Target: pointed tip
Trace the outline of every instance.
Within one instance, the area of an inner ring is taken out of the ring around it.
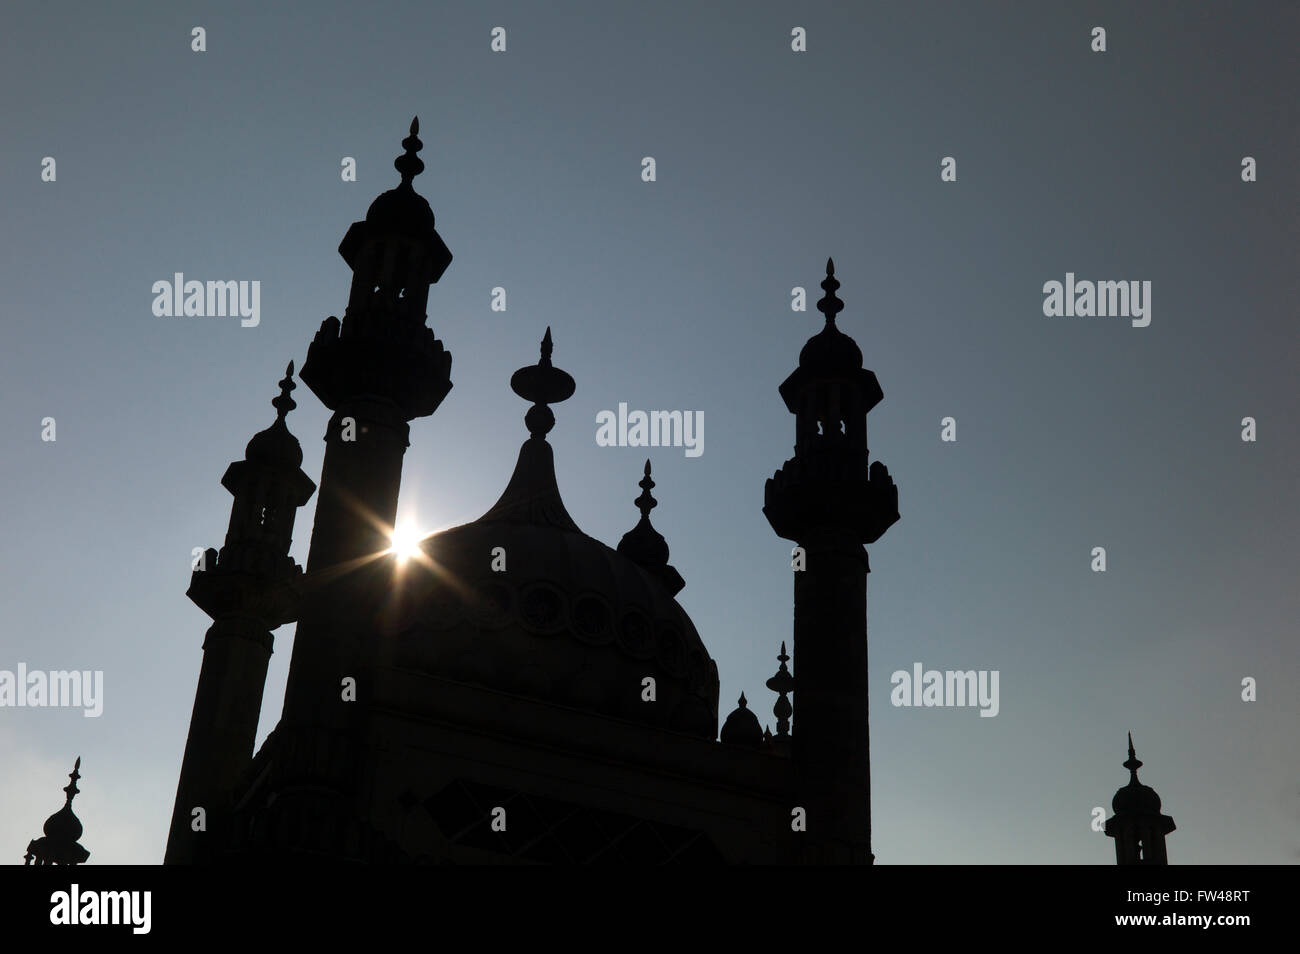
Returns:
[[[78,771],[81,763],[81,758],[82,757],[78,756],[75,761],[74,767],[74,771]]]
[[[294,362],[290,361],[287,367],[285,376],[278,384],[280,393],[273,398],[271,403],[277,412],[277,420],[283,420],[287,413],[297,407],[296,402],[290,397],[290,392],[298,387],[293,380],[294,370]]]
[[[1131,729],[1128,733],[1128,749],[1131,756],[1134,751],[1134,747],[1131,733]]]
[[[747,708],[747,701],[744,692],[742,691],[739,698],[738,703],[739,707],[743,708]]]
[[[424,164],[417,154],[424,146],[418,136],[418,116],[412,120],[409,136],[402,140],[402,146],[405,152],[394,160],[394,166],[400,174],[403,185],[409,187],[412,179],[424,171]]]
[[[644,475],[647,477],[651,475],[651,461],[647,458],[644,465]]]
[[[828,326],[833,326],[836,315],[844,309],[844,304],[835,293],[842,284],[835,277],[833,259],[827,258],[827,274],[819,285],[826,293],[817,303],[817,310],[825,316]]]
[[[780,651],[782,655],[786,654],[787,650],[786,649],[786,642],[782,639]]]

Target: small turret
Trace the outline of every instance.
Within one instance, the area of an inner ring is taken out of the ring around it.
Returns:
[[[90,854],[79,842],[84,827],[71,808],[73,798],[79,793],[77,783],[81,761],[79,756],[69,777],[71,782],[64,787],[65,801],[64,806],[48,818],[43,827],[44,836],[29,842],[24,858],[24,865],[75,865],[84,863]]]
[[[1136,771],[1144,764],[1136,758],[1130,731],[1128,738],[1128,758],[1123,764],[1130,772],[1129,783],[1117,791],[1112,801],[1114,816],[1105,822],[1105,835],[1114,839],[1118,865],[1168,865],[1165,837],[1176,828],[1173,818],[1161,813],[1161,799],[1153,789],[1139,782]]]

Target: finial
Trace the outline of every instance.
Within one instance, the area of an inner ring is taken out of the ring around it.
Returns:
[[[788,670],[787,663],[790,658],[786,651],[786,643],[782,641],[779,655],[779,671],[765,683],[770,690],[778,693],[778,698],[773,710],[777,720],[777,731],[776,738],[781,739],[789,737],[789,727],[792,707],[787,694],[795,689],[795,680]]]
[[[647,459],[644,468],[644,476],[638,484],[642,489],[642,494],[634,501],[644,518],[648,518],[650,512],[657,504],[657,500],[649,493],[656,484],[651,477],[651,462]]]
[[[742,692],[738,701],[738,706],[743,709],[747,707],[747,700],[742,690]]]
[[[296,388],[293,378],[294,370],[294,362],[290,361],[286,370],[286,376],[279,383],[281,393],[270,402],[277,411],[277,420],[283,420],[288,412],[297,407],[296,403],[290,396],[290,392]]]
[[[79,793],[76,783],[80,777],[79,770],[81,760],[78,756],[74,765],[74,771],[69,775],[70,781],[69,785],[64,787],[63,790],[66,794],[66,802],[70,805],[75,795]]]
[[[1136,771],[1144,764],[1136,758],[1130,730],[1128,734],[1128,759],[1123,765],[1130,770],[1133,780],[1136,781]]]
[[[540,346],[540,356],[537,364],[517,370],[511,378],[511,389],[521,397],[534,403],[525,416],[525,423],[531,437],[543,439],[555,424],[554,414],[547,405],[567,400],[574,393],[576,386],[573,378],[563,370],[553,367],[551,360],[553,345],[551,331],[548,325]]]
[[[402,141],[402,145],[406,152],[394,161],[394,166],[401,175],[403,185],[409,185],[412,179],[423,171],[425,167],[423,161],[415,154],[424,146],[418,135],[419,124],[418,116],[413,118],[410,127],[410,135]]]
[[[650,491],[656,484],[651,475],[651,464],[648,458],[644,465],[642,479],[638,482],[643,491],[634,501],[641,514],[637,524],[623,536],[617,548],[617,552],[629,558],[653,575],[666,587],[670,595],[674,596],[684,587],[685,583],[678,571],[668,564],[670,550],[665,538],[652,525],[649,518],[650,512],[658,503]]]
[[[828,258],[826,268],[826,278],[819,284],[827,294],[816,304],[817,309],[825,315],[828,327],[833,327],[836,315],[843,310],[844,304],[835,293],[840,286],[839,282],[834,276],[834,266],[833,259]]]

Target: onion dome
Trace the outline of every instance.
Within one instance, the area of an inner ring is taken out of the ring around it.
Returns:
[[[425,169],[424,164],[417,154],[423,145],[418,136],[419,122],[416,116],[410,124],[410,135],[401,142],[405,152],[393,162],[402,177],[397,187],[379,195],[370,206],[366,216],[366,223],[374,229],[419,238],[429,238],[435,234],[435,216],[427,200],[414,191],[411,180]]]
[[[1128,784],[1117,791],[1112,801],[1112,809],[1116,815],[1129,814],[1159,815],[1161,810],[1161,801],[1155,790],[1138,782],[1137,771],[1143,763],[1136,758],[1130,731],[1128,738],[1128,759],[1123,765],[1130,770],[1131,777]]]
[[[288,393],[296,387],[293,380],[294,364],[290,361],[286,370],[286,377],[279,382],[281,393],[270,402],[277,411],[277,417],[271,426],[255,435],[246,446],[245,456],[248,461],[263,464],[273,468],[292,470],[299,468],[303,459],[302,449],[297,439],[288,431],[285,421],[286,414],[297,406]]]
[[[833,259],[828,258],[826,278],[820,284],[827,294],[817,302],[817,309],[825,315],[826,323],[822,331],[810,338],[800,352],[799,367],[816,375],[831,376],[855,373],[863,368],[863,358],[861,350],[851,337],[842,333],[835,325],[835,317],[845,306],[835,293],[841,284],[835,279]]]
[[[79,778],[80,759],[78,756],[71,774],[69,785],[64,787],[66,797],[64,806],[47,819],[43,827],[44,836],[29,843],[24,859],[26,864],[45,865],[49,864],[72,865],[84,863],[89,858],[89,852],[77,842],[83,833],[83,826],[71,808],[72,799],[79,793],[76,783]]]
[[[723,743],[748,746],[756,746],[762,744],[764,732],[756,715],[748,708],[746,699],[742,691],[738,701],[738,707],[728,715],[722,727],[719,738]]]
[[[400,597],[380,625],[391,635],[393,666],[715,741],[718,728],[718,671],[693,624],[664,579],[667,563],[654,563],[641,533],[634,536],[629,548],[650,566],[585,534],[569,514],[557,486],[553,449],[545,437],[556,422],[550,405],[566,400],[576,391],[573,377],[551,364],[553,343],[549,327],[541,344],[539,362],[514,372],[510,387],[532,405],[524,417],[530,437],[522,444],[514,471],[497,502],[480,519],[430,536],[422,544],[424,559],[409,562],[400,582]],[[642,699],[646,677],[656,680],[653,704]],[[648,511],[648,488],[641,505]]]
[[[670,595],[675,596],[686,584],[676,569],[668,564],[669,548],[665,538],[654,529],[649,520],[649,512],[658,504],[650,492],[656,483],[651,479],[651,464],[647,458],[644,468],[644,477],[638,484],[642,489],[641,495],[634,501],[641,512],[641,518],[634,528],[623,536],[616,550],[645,569],[663,583]]]

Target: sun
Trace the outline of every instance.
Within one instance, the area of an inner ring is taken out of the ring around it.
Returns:
[[[404,563],[421,553],[420,546],[423,536],[412,524],[406,523],[395,527],[391,537],[391,543],[390,552],[395,555],[399,563]]]

